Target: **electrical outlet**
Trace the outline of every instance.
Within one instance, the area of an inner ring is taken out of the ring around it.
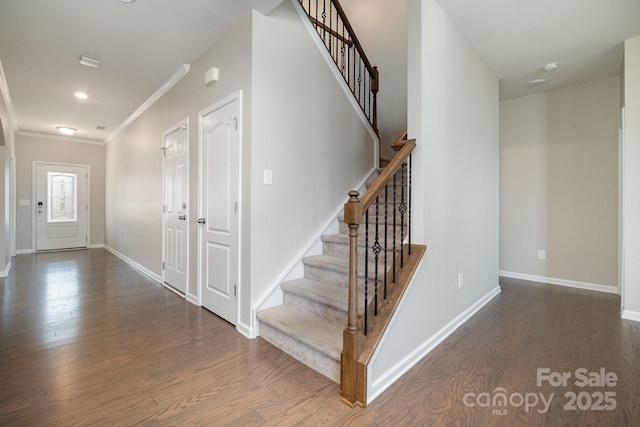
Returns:
[[[546,258],[546,251],[544,250],[538,250],[538,260],[545,260]]]
[[[460,288],[464,287],[463,286],[463,273],[459,273],[458,280],[459,289]]]

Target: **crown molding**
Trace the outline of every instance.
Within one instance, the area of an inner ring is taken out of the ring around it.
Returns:
[[[136,110],[105,139],[105,143],[108,143],[140,116],[156,102],[167,92],[174,86],[189,72],[190,64],[182,64],[179,68],[155,93]]]
[[[0,92],[1,92],[8,112],[10,125],[13,130],[18,131],[17,122],[10,95],[8,86],[2,65],[0,60]]]

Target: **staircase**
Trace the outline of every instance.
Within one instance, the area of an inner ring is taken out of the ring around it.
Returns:
[[[352,191],[339,218],[339,234],[322,235],[322,255],[303,257],[304,272],[302,278],[280,283],[283,304],[257,312],[260,336],[340,385],[341,401],[350,406],[367,406],[367,367],[387,328],[426,250],[425,246],[411,244],[411,154],[416,145],[414,140],[407,140],[406,130],[391,146],[397,154],[367,182],[367,189],[361,197],[359,191]],[[379,86],[379,72],[369,61],[338,0],[290,0],[308,29],[324,46],[337,70],[344,80],[346,91],[352,95],[363,115],[367,126],[377,134],[377,94]]]
[[[338,217],[339,225],[339,234],[322,235],[323,254],[303,258],[304,270],[304,278],[281,283],[284,299],[283,305],[267,309],[256,313],[260,323],[260,336],[310,367],[336,382],[340,383],[340,363],[343,344],[343,331],[347,323],[349,272],[349,228],[344,222],[344,218],[342,214]],[[366,237],[364,232],[358,239],[359,253],[359,283],[364,284],[365,272],[365,253]],[[376,281],[375,259],[369,242],[368,266],[366,273],[370,282]],[[392,213],[388,211],[387,226],[388,242],[392,241],[394,225]],[[396,208],[396,237],[402,239],[406,234],[406,225],[401,227]],[[378,256],[378,280],[384,276],[384,252]],[[359,286],[359,312],[364,309],[364,286]],[[387,253],[387,268],[392,266],[393,248],[388,248]],[[369,224],[369,236],[373,236],[375,232],[374,225]],[[383,240],[383,223],[379,228],[379,238]],[[369,186],[378,174],[368,181]],[[374,297],[369,295],[368,302]]]

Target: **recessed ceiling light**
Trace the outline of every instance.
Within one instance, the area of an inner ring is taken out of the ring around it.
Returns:
[[[545,84],[547,80],[545,79],[538,79],[531,81],[528,86],[535,87]]]
[[[120,2],[125,3],[132,3],[136,1],[134,0],[119,0]]]
[[[558,69],[559,65],[557,62],[547,63],[543,68],[543,70],[548,73],[552,72]]]
[[[80,61],[81,64],[90,67],[95,68],[99,68],[101,61],[97,59],[82,55]]]
[[[73,135],[76,131],[76,129],[70,127],[62,126],[58,126],[57,128],[59,132],[65,135]]]
[[[75,95],[78,98],[84,100],[88,98],[88,95],[86,93],[82,92],[75,92],[74,96]]]

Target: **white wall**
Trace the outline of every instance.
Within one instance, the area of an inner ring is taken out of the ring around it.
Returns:
[[[5,101],[7,94],[2,91],[7,89],[3,81],[0,87],[0,120],[2,123],[4,141],[4,145],[0,145],[0,277],[2,277],[7,273],[10,265],[14,238],[13,232],[14,226],[14,210],[15,206],[14,187],[14,178],[11,173],[11,164],[15,159],[15,130]]]
[[[619,93],[619,77],[614,77],[500,102],[500,269],[508,275],[513,273],[559,279],[603,286],[618,287],[618,161]],[[546,260],[538,260],[537,250],[546,250]]]
[[[378,125],[381,143],[381,155],[389,158],[393,156],[390,145],[399,134],[407,128],[407,34],[406,30],[407,18],[407,0],[341,0],[340,2],[362,45],[366,54],[373,66],[377,66],[380,74],[380,86],[378,96]]]
[[[230,30],[228,34],[192,63],[188,74],[149,109],[106,145],[106,214],[105,241],[108,246],[136,262],[156,275],[161,276],[162,247],[162,133],[184,119],[189,118],[190,181],[188,214],[190,255],[188,293],[193,301],[198,293],[196,272],[198,200],[198,112],[238,90],[243,90],[243,153],[250,153],[251,124],[251,83],[250,79],[251,61],[251,19],[249,15]],[[215,65],[220,71],[219,81],[210,87],[204,86],[204,72]],[[250,191],[243,191],[243,210],[249,205]],[[244,182],[248,182],[250,167],[245,167]],[[250,165],[248,154],[243,160],[243,165]]]
[[[106,146],[106,244],[160,277],[162,256],[162,181],[161,134],[187,116],[190,120],[190,202],[188,218],[190,222],[190,255],[188,295],[192,301],[197,298],[197,227],[195,223],[198,213],[198,112],[239,89],[243,91],[243,138],[241,222],[242,234],[240,300],[239,322],[246,333],[251,324],[251,308],[271,288],[277,278],[311,239],[318,236],[332,215],[346,200],[348,191],[354,188],[373,167],[374,147],[372,139],[289,2],[284,2],[267,16],[254,11],[192,64],[189,73],[157,102]],[[204,71],[213,66],[220,68],[220,80],[209,88],[203,85]],[[266,186],[262,184],[264,168],[273,170],[273,185]]]
[[[252,74],[253,102],[252,144],[251,263],[252,301],[257,302],[309,242],[318,237],[332,216],[347,201],[347,193],[358,185],[374,167],[374,142],[300,19],[289,2],[285,2],[267,16],[254,13]],[[265,186],[263,182],[263,169],[273,170],[273,185]]]
[[[435,0],[408,0],[408,73],[408,95],[409,137],[418,139],[414,156],[414,242],[425,243],[428,247],[422,267],[418,272],[407,294],[370,366],[370,397],[384,389],[389,381],[415,363],[444,335],[459,324],[464,317],[480,306],[498,290],[499,106],[498,80],[441,8]],[[464,288],[458,288],[458,275],[461,271],[464,275]]]
[[[625,115],[623,171],[623,216],[624,268],[623,273],[624,277],[625,303],[623,317],[631,318],[640,322],[640,198],[640,36],[625,41],[625,68],[624,72],[625,86],[624,102],[625,106]]]
[[[105,188],[105,151],[103,145],[90,144],[78,142],[67,139],[19,134],[16,137],[16,199],[32,199],[33,161],[37,161],[57,163],[84,164],[90,166],[90,245],[102,245],[104,241],[104,224],[105,206],[104,202]],[[24,206],[17,205],[16,210],[17,215],[16,232],[16,250],[34,250],[32,242],[32,226],[34,205]]]

